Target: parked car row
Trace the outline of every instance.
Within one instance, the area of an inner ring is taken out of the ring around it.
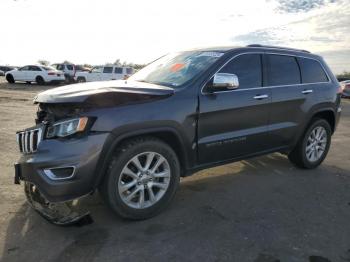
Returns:
[[[4,74],[5,73],[12,70],[16,68],[17,67],[11,66],[0,66],[0,72],[1,70]]]
[[[4,72],[7,81],[12,84],[18,81],[30,83],[35,82],[39,84],[43,84],[55,82],[66,82],[70,83],[75,82],[104,81],[125,79],[134,73],[134,69],[130,67],[110,66],[96,66],[91,69],[71,64],[53,64],[52,66],[34,65],[27,65],[17,69],[17,68]]]

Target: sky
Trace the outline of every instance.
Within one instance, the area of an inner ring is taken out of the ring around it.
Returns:
[[[116,59],[136,63],[147,63],[169,52],[197,47],[214,46],[261,44],[277,45],[304,49],[322,55],[335,73],[340,73],[345,70],[350,71],[350,0],[246,0],[242,1],[224,0],[207,1],[187,0],[120,0],[0,0],[0,23],[1,27],[0,48],[0,64],[21,65],[35,63],[40,59],[55,63],[67,60],[77,64],[98,64],[113,63]]]

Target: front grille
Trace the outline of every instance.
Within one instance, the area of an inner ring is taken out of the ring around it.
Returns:
[[[42,139],[42,128],[35,128],[37,129],[33,129],[17,132],[16,136],[17,138],[17,143],[19,144],[19,148],[20,152],[25,153],[32,153],[37,151],[38,146]]]

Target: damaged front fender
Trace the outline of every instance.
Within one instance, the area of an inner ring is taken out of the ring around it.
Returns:
[[[90,215],[90,211],[82,210],[78,205],[79,200],[75,200],[71,201],[56,203],[51,203],[47,201],[34,184],[28,182],[24,182],[24,188],[25,194],[30,205],[43,217],[51,223],[56,225],[65,226],[76,225],[81,226],[87,224],[91,224],[93,221]]]

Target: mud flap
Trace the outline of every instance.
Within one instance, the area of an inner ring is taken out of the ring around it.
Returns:
[[[36,186],[28,182],[25,182],[24,188],[27,199],[30,205],[43,217],[50,222],[56,225],[64,226],[68,226],[73,225],[82,226],[87,224],[91,224],[93,221],[90,215],[89,211],[78,210],[75,200],[66,202],[54,203],[48,202],[40,192]]]

